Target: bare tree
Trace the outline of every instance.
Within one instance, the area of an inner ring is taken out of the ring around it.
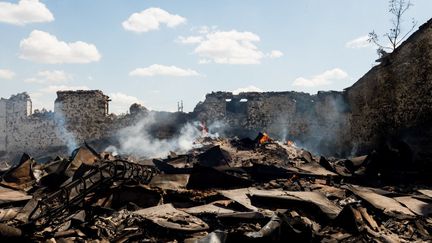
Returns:
[[[392,26],[389,31],[389,32],[384,34],[384,37],[386,37],[390,43],[390,45],[387,45],[380,43],[378,36],[374,31],[370,32],[368,41],[373,43],[378,46],[377,52],[381,55],[387,52],[385,50],[393,51],[414,29],[417,24],[413,17],[411,23],[411,27],[408,31],[404,32],[402,28],[403,16],[406,11],[413,5],[410,0],[389,0],[389,11],[392,16],[391,23],[392,21]]]

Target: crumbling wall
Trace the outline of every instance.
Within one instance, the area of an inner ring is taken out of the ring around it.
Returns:
[[[81,121],[86,120],[88,121],[99,120],[109,114],[108,107],[109,97],[103,94],[103,92],[99,90],[80,90],[76,91],[57,91],[57,98],[55,102],[55,107],[54,112],[63,114],[64,118],[74,121],[79,120]]]
[[[353,121],[351,129],[353,143],[366,150],[384,143],[393,143],[399,141],[403,141],[409,144],[414,151],[414,155],[423,160],[432,160],[432,50],[432,19],[422,26],[399,47],[393,53],[381,59],[381,64],[373,68],[360,79],[351,87],[346,90],[347,95],[352,112]]]
[[[109,114],[108,106],[109,98],[98,90],[90,90],[80,91],[57,91],[58,96],[55,102],[55,112],[32,112],[30,97],[25,93],[14,95],[7,99],[0,99],[0,157],[7,153],[11,156],[25,152],[35,155],[42,153],[49,149],[57,149],[63,152],[69,152],[84,142],[96,141],[106,147],[111,143],[115,143],[115,135],[121,129],[135,124],[149,113],[146,108],[138,105],[133,105],[129,114],[121,116]],[[152,129],[152,135],[159,138],[166,138],[177,133],[180,128],[188,119],[188,115],[184,113],[153,112],[159,121]]]
[[[109,135],[109,128],[113,122],[113,117],[108,115],[108,96],[97,90],[89,91],[59,91],[57,99],[55,103],[55,112],[32,112],[31,101],[29,95],[25,93],[13,95],[8,99],[0,99],[0,152],[3,154],[7,152],[12,153],[19,153],[23,152],[36,153],[41,150],[51,147],[56,147],[73,146],[87,140],[97,139]]]
[[[47,117],[35,117],[31,116],[25,119],[15,120],[11,120],[8,126],[9,131],[7,131],[7,150],[16,153],[30,152],[34,152],[38,150],[53,146],[61,146],[65,144],[61,139],[64,135],[61,130],[59,130],[55,120]]]
[[[31,113],[32,105],[31,100],[28,94],[26,92],[13,95],[8,99],[0,99],[0,132],[1,130],[0,139],[0,150],[2,153],[6,152],[10,150],[10,145],[14,141],[13,137],[17,134],[20,126],[22,122],[26,120]],[[16,148],[13,145],[12,148]]]
[[[381,63],[373,68],[352,86],[341,92],[319,92],[315,95],[296,92],[285,92],[243,93],[236,95],[229,92],[218,92],[205,95],[206,99],[198,104],[191,115],[185,114],[169,116],[174,122],[154,129],[156,136],[165,137],[175,133],[176,123],[183,123],[190,119],[204,121],[209,126],[215,122],[223,124],[227,135],[255,135],[259,131],[268,132],[272,137],[282,140],[293,140],[317,153],[337,155],[346,155],[356,151],[367,152],[385,143],[404,141],[414,150],[414,156],[425,161],[432,161],[432,75],[432,21],[431,19],[391,54],[381,59]],[[30,152],[48,147],[65,145],[68,141],[65,131],[72,133],[77,143],[87,140],[98,139],[111,136],[124,127],[134,124],[141,115],[132,114],[122,117],[109,116],[108,104],[109,98],[100,91],[67,91],[58,93],[54,114],[32,114],[30,97],[24,93],[0,100],[0,151],[25,151]]]
[[[316,95],[296,92],[285,92],[243,93],[235,95],[229,92],[219,92],[206,95],[205,101],[201,103],[195,108],[194,112],[198,120],[204,121],[210,125],[215,122],[226,124],[226,130],[229,135],[249,135],[254,136],[259,131],[264,131],[270,134],[271,136],[280,140],[293,140],[302,145],[306,146],[315,151],[321,153],[340,153],[347,151],[346,142],[350,117],[348,106],[346,105],[344,93],[338,92],[320,92]]]
[[[210,122],[222,121],[229,125],[232,131],[237,132],[243,129],[264,130],[279,138],[296,140],[302,145],[318,152],[329,152],[335,154],[345,154],[353,152],[363,153],[379,147],[384,144],[397,147],[401,141],[409,145],[413,151],[416,160],[432,161],[432,18],[421,27],[390,55],[381,58],[381,63],[374,67],[353,85],[342,92],[320,92],[316,95],[292,92],[243,93],[237,95],[221,92],[208,94],[204,102],[198,104],[194,112],[199,119]],[[240,101],[247,98],[246,106],[248,111],[240,110],[236,112],[227,111],[228,104],[226,100]]]
[[[7,150],[7,138],[6,133],[7,129],[6,114],[6,101],[3,99],[1,99],[0,102],[0,153],[5,153]]]
[[[91,139],[97,139],[103,137],[110,131],[109,127],[112,121],[112,117],[107,116],[109,112],[108,107],[109,97],[103,94],[103,92],[99,90],[82,90],[80,91],[61,91],[57,92],[57,98],[55,102],[55,109],[54,111],[60,124],[64,123],[64,128],[75,135],[76,140],[81,141]]]

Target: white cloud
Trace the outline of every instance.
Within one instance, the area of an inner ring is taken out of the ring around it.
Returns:
[[[311,78],[307,79],[309,78],[300,77],[294,80],[293,85],[293,86],[312,87],[329,85],[333,83],[334,81],[341,80],[348,78],[348,74],[344,71],[338,68],[333,68],[335,69],[328,70],[320,74],[316,75]]]
[[[48,86],[39,90],[40,92],[47,93],[55,93],[58,91],[76,90],[89,90],[90,88],[86,86],[76,86],[58,85],[51,85],[49,86]]]
[[[283,56],[284,55],[283,52],[282,52],[278,50],[273,50],[268,54],[270,58],[279,58]]]
[[[260,41],[260,37],[252,32],[241,32],[234,30],[229,31],[218,31],[212,32],[206,35],[204,40],[200,42],[194,51],[197,54],[202,58],[209,59],[216,63],[223,64],[259,64],[264,55],[255,45],[254,43]]]
[[[202,26],[197,27],[193,27],[192,26],[191,31],[195,31],[200,34],[205,34],[209,33],[212,28],[215,29],[216,29],[216,26],[211,27],[204,25]]]
[[[33,77],[25,80],[25,82],[30,83],[46,84],[59,83],[63,83],[71,79],[72,76],[60,70],[55,70],[51,71],[45,70],[47,71],[41,71],[36,74],[36,77]]]
[[[53,110],[54,106],[54,104],[55,94],[48,94],[41,92],[36,91],[34,92],[30,92],[29,94],[31,98],[33,111],[37,109],[38,110],[46,109],[49,110]]]
[[[201,36],[191,36],[187,37],[179,36],[177,41],[180,43],[185,44],[197,44],[202,42],[203,41],[203,37]]]
[[[110,104],[110,112],[117,114],[125,113],[129,111],[130,106],[134,103],[138,103],[139,104],[144,105],[144,101],[141,100],[136,97],[127,95],[123,93],[119,92],[115,92],[117,93],[110,93],[109,96],[112,101]]]
[[[240,93],[251,92],[262,92],[264,91],[260,89],[255,86],[251,85],[246,87],[235,89],[237,90],[232,91],[232,93],[236,95]]]
[[[370,41],[369,43],[369,39],[368,35],[364,35],[366,36],[361,36],[346,43],[345,46],[347,48],[362,48],[373,47],[373,45]]]
[[[130,76],[150,77],[155,76],[171,76],[182,77],[193,76],[197,76],[200,74],[194,70],[190,69],[184,69],[174,66],[167,66],[156,64],[154,64],[150,66],[145,68],[137,68],[129,73]]]
[[[68,43],[58,40],[55,36],[43,31],[33,30],[30,34],[28,38],[21,40],[20,45],[20,58],[41,63],[55,64],[64,63],[87,63],[97,61],[99,61],[101,57],[95,45],[79,41]]]
[[[199,59],[198,63],[201,64],[206,64],[211,63],[211,60],[207,59]]]
[[[0,69],[0,79],[7,79],[9,80],[14,78],[15,74],[13,71],[6,69]]]
[[[182,17],[183,16],[175,15],[171,14],[164,10],[159,8],[150,8],[138,13],[134,13],[126,20],[122,24],[123,28],[129,31],[138,32],[146,32],[154,30],[158,30],[160,25],[163,24],[171,28],[175,27],[186,22],[186,18]]]
[[[54,17],[51,12],[47,9],[45,5],[37,0],[20,0],[17,4],[6,2],[0,2],[0,22],[3,22],[16,25],[23,25],[31,23],[50,22],[54,20]]]
[[[213,62],[220,64],[259,64],[263,58],[267,57],[272,58],[277,58],[283,55],[282,51],[274,50],[267,54],[264,54],[256,45],[256,43],[260,42],[260,37],[254,33],[245,31],[241,32],[236,30],[224,31],[217,30],[216,27],[208,27],[204,26],[197,30],[199,35],[188,36],[188,37],[179,36],[177,42],[184,44],[195,44],[194,53],[200,57],[199,62],[200,64]]]

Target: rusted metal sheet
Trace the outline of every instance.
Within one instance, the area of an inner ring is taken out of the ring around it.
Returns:
[[[403,206],[397,201],[395,199],[378,194],[367,188],[353,185],[349,185],[348,189],[378,209],[382,210],[383,212],[392,216],[403,218],[411,218],[416,215],[407,208]]]
[[[278,199],[290,201],[301,201],[307,203],[311,203],[315,205],[321,209],[323,213],[324,213],[330,218],[335,219],[342,209],[336,205],[326,198],[323,194],[319,192],[297,191],[291,191],[269,190],[263,190],[251,189],[249,194],[253,197],[257,197],[266,198],[270,200],[273,199]]]
[[[164,228],[182,231],[202,231],[208,229],[209,227],[205,222],[200,219],[180,210],[175,209],[171,204],[165,204],[157,206],[148,208],[135,211],[134,214],[139,215],[143,217]]]
[[[27,154],[23,154],[19,164],[8,171],[4,174],[0,183],[1,185],[16,189],[21,190],[29,189],[35,181],[35,177],[33,173],[33,167],[35,163],[33,159]]]

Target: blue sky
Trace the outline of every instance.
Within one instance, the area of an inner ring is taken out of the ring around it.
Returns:
[[[203,100],[206,93],[213,91],[237,91],[244,90],[277,91],[295,90],[314,93],[318,90],[340,90],[351,85],[374,65],[377,57],[375,48],[364,41],[364,37],[372,30],[382,35],[391,26],[387,0],[315,0],[293,1],[289,0],[269,1],[250,0],[246,1],[159,0],[155,1],[133,0],[32,0],[10,1],[0,0],[0,97],[8,97],[12,94],[28,91],[33,99],[34,107],[52,109],[56,89],[100,89],[112,98],[111,110],[116,113],[125,112],[131,103],[138,102],[151,109],[174,111],[179,100],[184,100],[185,111],[191,111],[198,102]],[[411,18],[415,17],[419,26],[432,17],[432,0],[413,0],[414,5],[406,13],[404,26],[409,26]]]

